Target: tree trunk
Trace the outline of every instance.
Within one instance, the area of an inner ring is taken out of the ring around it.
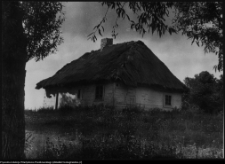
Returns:
[[[2,42],[3,48],[3,66],[2,64],[3,72],[3,76],[2,83],[3,81],[2,99],[3,103],[2,110],[3,117],[2,124],[2,158],[9,160],[20,160],[24,158],[25,130],[24,105],[24,98],[25,94],[24,90],[25,82],[26,71],[25,70],[27,54],[26,51],[26,39],[23,33],[22,20],[22,12],[19,7],[19,2],[3,1],[2,4],[3,16],[2,14],[3,21],[3,25],[2,34],[3,38]]]

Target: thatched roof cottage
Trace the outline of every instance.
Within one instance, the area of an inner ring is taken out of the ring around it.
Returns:
[[[101,46],[99,50],[89,52],[77,59],[67,64],[53,75],[53,76],[41,81],[36,85],[36,89],[44,88],[48,97],[52,94],[58,99],[58,93],[68,93],[76,95],[81,102],[81,105],[85,105],[89,106],[97,104],[103,104],[113,106],[117,108],[123,108],[127,106],[139,106],[146,109],[157,108],[168,110],[175,108],[181,108],[182,94],[186,89],[185,85],[180,80],[175,77],[163,62],[159,60],[153,52],[141,41],[134,41],[117,44],[113,44],[113,40],[109,38],[101,39]]]

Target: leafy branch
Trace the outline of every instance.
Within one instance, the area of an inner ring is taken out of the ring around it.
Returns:
[[[112,37],[115,39],[117,38],[115,37],[119,34],[117,33],[116,33],[115,29],[119,27],[117,26],[119,26],[117,22],[119,21],[117,20],[121,17],[120,16],[124,19],[125,18],[125,14],[129,20],[129,17],[126,13],[124,9],[124,7],[127,2],[124,2],[122,6],[119,2],[119,7],[116,9],[117,17],[115,21],[115,23],[113,27],[112,33]]]
[[[142,35],[142,38],[144,36],[146,32],[148,32],[152,31],[152,35],[155,31],[156,32],[158,33],[160,37],[167,31],[171,34],[176,32],[176,31],[173,27],[169,27],[169,26],[165,24],[165,16],[169,17],[169,11],[168,9],[172,7],[173,3],[150,2],[149,2],[102,2],[102,6],[106,5],[109,9],[115,10],[117,17],[114,25],[112,28],[112,37],[115,38],[119,34],[115,32],[117,27],[118,29],[118,19],[120,18],[124,19],[126,18],[130,23],[130,28],[133,29],[138,32]],[[98,40],[95,34],[98,30],[100,36],[102,36],[101,32],[101,28],[103,28],[102,24],[105,22],[101,21],[98,25],[94,27],[95,31],[88,35],[89,39],[91,39],[94,41]],[[130,8],[137,17],[138,21],[136,22],[130,19],[130,17],[126,12],[124,8],[124,7],[127,3],[128,4]],[[103,18],[103,20],[105,20],[106,16],[106,14]]]
[[[160,38],[167,32],[171,35],[175,33],[181,32],[184,36],[185,35],[190,39],[192,39],[192,44],[195,42],[199,46],[204,46],[204,52],[207,53],[211,52],[216,54],[218,57],[218,65],[213,68],[220,71],[223,70],[223,51],[222,47],[223,43],[223,24],[222,17],[223,19],[222,8],[222,2],[188,2],[184,3],[174,2],[136,2],[102,2],[102,6],[106,6],[110,9],[115,11],[117,15],[116,21],[112,31],[112,35],[115,39],[118,34],[115,29],[118,28],[118,18],[128,19],[130,24],[130,28],[140,33],[143,37],[147,32],[153,35],[156,31]],[[104,29],[101,21],[94,29],[95,31],[89,35],[93,41],[98,40],[95,34],[98,30],[102,37],[100,28]],[[131,9],[134,15],[137,19],[136,22],[130,19],[130,16],[126,12],[124,8],[125,4],[128,4],[129,9]],[[170,11],[174,11],[174,16],[171,22],[171,25],[168,25],[165,18],[170,16]],[[103,19],[107,17],[105,16]]]
[[[218,57],[218,65],[214,66],[215,71],[218,70],[223,70],[223,51],[222,47],[223,43],[223,36],[222,29],[223,23],[221,17],[222,19],[222,4],[219,2],[212,3],[208,2],[194,2],[190,3],[176,3],[175,5],[176,13],[175,11],[174,27],[178,30],[176,31],[181,31],[183,35],[185,35],[190,39],[192,39],[192,45],[194,42],[199,46],[204,46],[204,52],[207,53],[214,53],[219,56]]]
[[[90,38],[94,43],[97,39],[96,34],[97,30],[100,36],[101,35],[102,37],[102,32],[104,32],[104,28],[102,24],[106,22],[107,18],[107,14],[109,9],[108,7],[107,10],[103,18],[98,25],[96,25],[93,29],[94,31],[95,29],[95,31],[91,33],[87,36],[89,41]]]

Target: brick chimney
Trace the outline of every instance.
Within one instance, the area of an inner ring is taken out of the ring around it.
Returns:
[[[101,39],[101,50],[106,47],[110,45],[113,45],[113,38],[103,38],[105,39]]]

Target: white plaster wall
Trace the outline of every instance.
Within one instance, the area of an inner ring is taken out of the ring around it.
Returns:
[[[73,88],[70,92],[75,95],[78,93],[78,89],[81,89],[81,97],[80,101],[82,106],[91,106],[95,104],[104,103],[102,104],[113,106],[113,105],[117,108],[122,109],[126,107],[127,106],[137,106],[142,108],[146,110],[148,110],[152,108],[160,108],[166,110],[170,110],[173,108],[181,108],[181,94],[177,93],[170,93],[166,92],[158,91],[145,87],[140,87],[136,88],[128,87],[125,86],[120,83],[107,83],[109,84],[104,84],[104,86],[103,101],[96,101],[95,98],[95,92],[96,86],[95,84],[86,86],[77,86]],[[51,99],[45,98],[44,107],[50,106],[54,107],[55,105],[55,97],[49,98]],[[170,107],[165,106],[165,94],[168,94],[172,96],[172,100],[171,105]],[[61,93],[60,95],[59,93],[59,105],[60,103]]]
[[[127,87],[120,83],[114,83],[115,89],[114,100],[115,98],[115,107],[119,109],[122,109],[128,106],[129,107],[135,106],[136,104],[136,88],[131,87]]]
[[[115,87],[113,83],[107,83],[109,84],[105,84],[104,87],[104,104],[109,106],[113,106],[113,105],[115,101],[115,99],[113,97],[114,93],[115,95],[114,88]]]
[[[171,110],[171,109],[176,107],[177,108],[181,108],[181,94],[177,93],[173,93],[158,91],[151,89],[143,87],[140,87],[136,89],[136,100],[137,104],[143,107],[147,110],[151,108],[160,108],[166,110]],[[165,103],[165,95],[167,94],[172,96],[171,102],[171,106],[169,107],[164,105]]]
[[[117,83],[119,85],[115,85],[117,84],[115,83],[114,82],[115,89],[114,93],[115,105],[116,108],[121,109],[126,107],[126,102],[128,98],[126,96],[127,89],[119,83]]]
[[[74,87],[73,90],[74,94],[77,94],[79,88],[80,90],[81,88],[81,105],[84,106],[91,106],[97,104],[104,103],[106,105],[112,105],[113,103],[113,83],[109,83],[111,84],[105,84],[104,87],[103,100],[101,101],[98,100],[97,102],[95,99],[95,93],[96,85],[81,86]]]

